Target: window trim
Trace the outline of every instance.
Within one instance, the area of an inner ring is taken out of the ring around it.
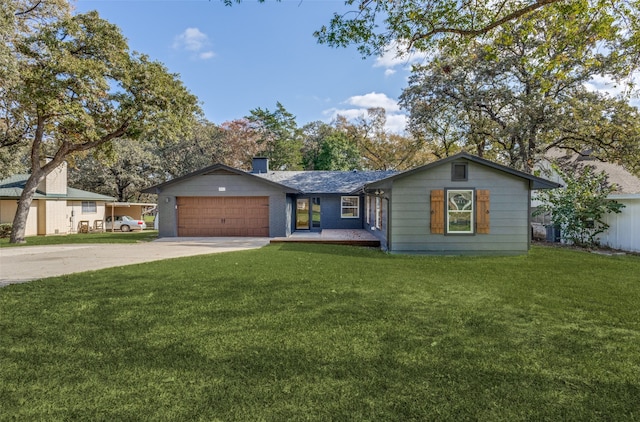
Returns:
[[[454,181],[468,181],[468,172],[469,168],[468,163],[464,162],[453,162],[451,165],[451,180]],[[464,168],[464,177],[458,177],[456,173],[456,168],[459,166],[463,168]]]
[[[96,201],[81,201],[81,208],[82,214],[93,214],[97,213],[97,205]]]
[[[476,235],[476,206],[477,208],[476,199],[476,188],[445,188],[444,193],[444,207],[445,219],[444,223],[445,235]],[[451,213],[462,213],[462,212],[470,214],[470,230],[466,231],[452,231],[450,228],[450,221]],[[470,194],[471,202],[471,207],[468,209],[459,210],[449,209],[450,194],[455,192],[458,192]]]
[[[360,218],[360,196],[341,196],[341,218],[346,219],[356,219]],[[355,205],[345,205],[344,202],[345,199],[354,199],[354,197],[356,201]],[[345,213],[345,210],[353,211],[353,215],[349,215]]]

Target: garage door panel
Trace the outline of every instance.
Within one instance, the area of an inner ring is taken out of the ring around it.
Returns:
[[[239,237],[254,236],[269,236],[269,197],[177,197],[178,211],[178,236],[193,237],[203,236],[208,237],[214,237],[235,236]]]

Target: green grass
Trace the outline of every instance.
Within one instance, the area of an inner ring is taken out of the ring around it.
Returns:
[[[562,249],[534,247],[528,256],[479,258],[395,256],[368,249],[323,245],[281,244],[256,250],[171,260],[48,279],[0,288],[0,420],[246,420],[250,421],[325,420],[415,421],[435,420],[640,421],[640,257],[630,256],[609,257]]]
[[[153,230],[145,230],[125,233],[119,232],[89,233],[91,234],[75,234],[55,236],[30,236],[26,238],[26,243],[20,244],[10,244],[8,238],[0,239],[0,247],[32,246],[39,245],[52,245],[69,244],[92,243],[135,243],[143,241],[150,241],[157,238],[157,231]]]

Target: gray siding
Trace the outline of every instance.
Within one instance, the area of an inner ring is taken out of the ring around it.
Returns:
[[[395,180],[392,187],[393,201],[391,215],[392,224],[390,250],[398,252],[457,254],[510,254],[527,253],[529,245],[529,182],[518,177],[474,163],[469,162],[469,174],[468,181],[452,181],[450,163]],[[490,234],[456,235],[430,234],[430,191],[446,188],[461,188],[486,189],[490,191]]]
[[[214,175],[200,175],[165,187],[158,195],[159,221],[159,237],[177,237],[177,229],[176,197],[221,196],[235,197],[250,196],[269,196],[270,232],[270,237],[281,237],[287,235],[287,215],[286,194],[276,186],[251,176],[239,175]],[[219,188],[224,188],[223,192]]]

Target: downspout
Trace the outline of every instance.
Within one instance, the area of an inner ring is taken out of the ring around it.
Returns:
[[[527,251],[529,251],[531,247],[532,239],[532,210],[531,205],[532,197],[533,181],[529,181],[528,197],[527,218],[527,236],[528,240],[527,247]]]
[[[385,196],[384,199],[386,200],[387,204],[386,228],[387,232],[386,239],[387,237],[387,252],[392,251],[392,247],[391,236],[392,232],[391,221],[391,212],[392,214],[391,205],[391,201],[389,197]]]

